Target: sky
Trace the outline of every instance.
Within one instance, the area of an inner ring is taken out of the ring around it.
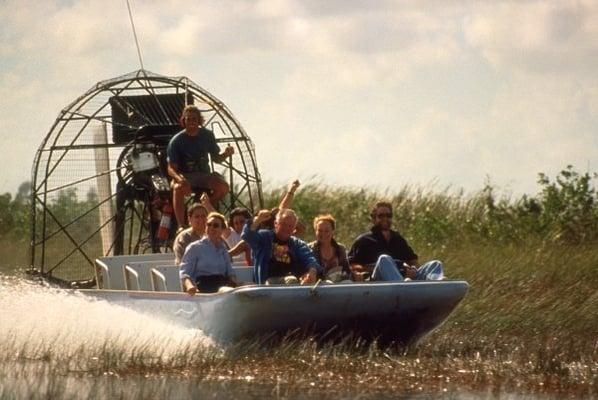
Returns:
[[[598,1],[496,1],[284,0],[152,1],[130,0],[145,69],[165,76],[187,76],[226,104],[255,143],[257,160],[262,179],[270,185],[282,185],[298,177],[302,181],[394,191],[409,185],[417,188],[477,192],[489,181],[506,195],[535,194],[540,171],[552,177],[571,163],[579,172],[598,172]],[[0,157],[5,167],[0,176],[0,193],[15,192],[22,182],[30,179],[34,154],[61,110],[100,81],[140,69],[125,0],[30,1],[26,0],[0,0]]]

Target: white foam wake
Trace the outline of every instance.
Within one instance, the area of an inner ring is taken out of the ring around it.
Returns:
[[[69,291],[33,283],[17,277],[0,275],[0,358],[6,361],[28,359],[38,360],[51,359],[86,359],[113,354],[126,358],[135,357],[141,355],[145,358],[159,359],[164,362],[186,350],[212,346],[213,343],[199,329],[189,329],[159,320],[123,307],[82,295],[74,291]]]

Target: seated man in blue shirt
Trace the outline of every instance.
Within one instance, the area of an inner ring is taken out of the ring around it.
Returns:
[[[187,248],[182,258],[179,274],[182,282],[183,290],[192,296],[198,291],[202,293],[213,293],[219,291],[221,287],[226,286],[236,287],[238,283],[232,267],[231,260],[222,237],[222,233],[226,226],[226,222],[224,216],[216,212],[212,212],[207,216],[206,231],[206,235],[201,239],[191,243]]]
[[[399,281],[405,278],[416,280],[439,280],[444,279],[442,262],[437,260],[430,261],[420,266],[417,255],[398,231],[391,230],[392,218],[392,206],[389,202],[378,201],[371,210],[373,226],[370,231],[359,236],[353,244],[349,252],[348,257],[354,281],[363,281],[365,276],[370,275],[372,280]]]
[[[179,227],[185,227],[185,210],[184,197],[198,188],[205,188],[209,189],[210,202],[215,205],[229,192],[229,186],[221,175],[210,170],[210,159],[219,164],[234,153],[234,148],[229,144],[221,154],[213,132],[203,127],[204,120],[199,109],[193,105],[189,105],[184,108],[181,118],[181,124],[185,129],[172,137],[167,147],[168,173],[172,179],[173,199],[173,207]]]
[[[305,242],[292,235],[296,227],[297,221],[297,215],[290,209],[282,209],[277,213],[274,225],[274,230],[264,229],[258,229],[261,223],[271,218],[271,210],[261,210],[252,221],[248,221],[244,228],[241,236],[250,246],[253,252],[256,283],[261,284],[311,284],[316,282],[316,277],[322,270],[312,251]]]

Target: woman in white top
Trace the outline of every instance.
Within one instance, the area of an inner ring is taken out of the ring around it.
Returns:
[[[231,211],[229,218],[229,227],[225,229],[222,235],[230,250],[229,252],[233,257],[233,264],[241,264],[250,265],[252,264],[250,247],[241,239],[241,233],[246,222],[251,219],[251,215],[247,209],[241,208],[236,208]]]

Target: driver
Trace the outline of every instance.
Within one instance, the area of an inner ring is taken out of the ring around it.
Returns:
[[[203,127],[204,120],[199,109],[193,105],[187,105],[183,110],[180,121],[184,129],[171,138],[167,148],[168,167],[167,172],[172,179],[171,183],[173,191],[173,207],[179,227],[185,227],[185,207],[184,200],[185,196],[200,188],[209,189],[209,196],[212,204],[216,204],[229,192],[229,186],[221,175],[211,171],[208,154],[214,162],[220,163],[233,154],[235,149],[229,144],[221,154],[213,132]]]

